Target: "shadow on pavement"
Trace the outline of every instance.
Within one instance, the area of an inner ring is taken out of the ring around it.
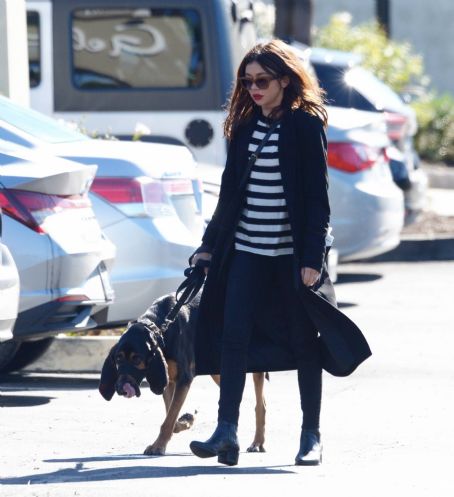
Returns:
[[[338,306],[341,310],[343,308],[354,307],[358,305],[359,304],[348,302],[338,302]]]
[[[281,466],[275,467],[236,467],[214,466],[204,465],[171,467],[165,466],[113,466],[112,468],[86,469],[83,467],[83,463],[77,463],[74,468],[62,469],[53,472],[20,476],[0,479],[0,484],[5,485],[24,485],[104,481],[125,480],[151,478],[186,477],[200,475],[231,475],[290,474],[299,472],[285,469]]]
[[[408,262],[431,261],[449,261],[454,260],[454,237],[452,233],[435,234],[426,238],[420,239],[405,239],[401,241],[398,247],[390,251],[372,258],[361,261],[365,263],[386,262]]]
[[[8,391],[41,390],[77,390],[98,389],[99,375],[92,375],[89,377],[85,377],[78,375],[73,377],[71,374],[63,373],[61,375],[53,374],[27,373],[21,373],[6,374],[0,375],[0,390],[5,386]]]
[[[104,461],[112,461],[129,460],[144,459],[149,460],[164,456],[150,456],[142,454],[119,454],[115,455],[108,455],[88,457],[82,457],[55,459],[51,459],[43,460],[43,462],[48,463],[82,463],[80,464],[88,463]],[[186,453],[184,454],[167,454],[165,455],[166,458],[174,456],[189,456],[193,454]]]
[[[29,407],[47,404],[55,397],[40,396],[10,395],[4,395],[0,394],[0,407]]]
[[[348,283],[363,283],[368,282],[375,281],[382,278],[383,276],[382,274],[368,273],[345,273],[339,272],[337,278],[336,285]]]

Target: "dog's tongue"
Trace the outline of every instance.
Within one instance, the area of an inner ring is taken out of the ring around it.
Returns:
[[[123,392],[125,393],[125,397],[130,398],[134,397],[136,394],[136,392],[133,386],[129,383],[125,383],[123,386]]]

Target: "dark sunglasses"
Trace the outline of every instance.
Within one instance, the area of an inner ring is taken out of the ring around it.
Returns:
[[[251,90],[253,84],[255,83],[256,87],[261,90],[266,90],[269,86],[270,82],[274,80],[279,79],[277,76],[273,76],[269,75],[270,76],[262,76],[255,79],[246,77],[238,78],[243,88],[247,90]]]

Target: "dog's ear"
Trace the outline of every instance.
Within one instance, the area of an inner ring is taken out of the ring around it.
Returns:
[[[158,395],[161,395],[167,386],[169,381],[167,363],[160,348],[156,347],[150,352],[150,356],[147,363],[146,378],[152,392]]]
[[[106,401],[110,401],[115,393],[115,384],[118,377],[118,373],[114,358],[117,346],[115,345],[110,351],[106,359],[105,360],[102,368],[99,386],[98,388],[100,393]]]

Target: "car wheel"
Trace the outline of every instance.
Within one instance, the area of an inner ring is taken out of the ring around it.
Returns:
[[[8,340],[0,343],[0,373],[6,372],[6,368],[10,362],[14,359],[16,353],[19,348],[20,344],[13,340]]]
[[[35,341],[27,341],[20,344],[14,356],[1,370],[3,373],[7,373],[19,370],[34,362],[46,352],[54,340],[54,337],[47,338]]]

